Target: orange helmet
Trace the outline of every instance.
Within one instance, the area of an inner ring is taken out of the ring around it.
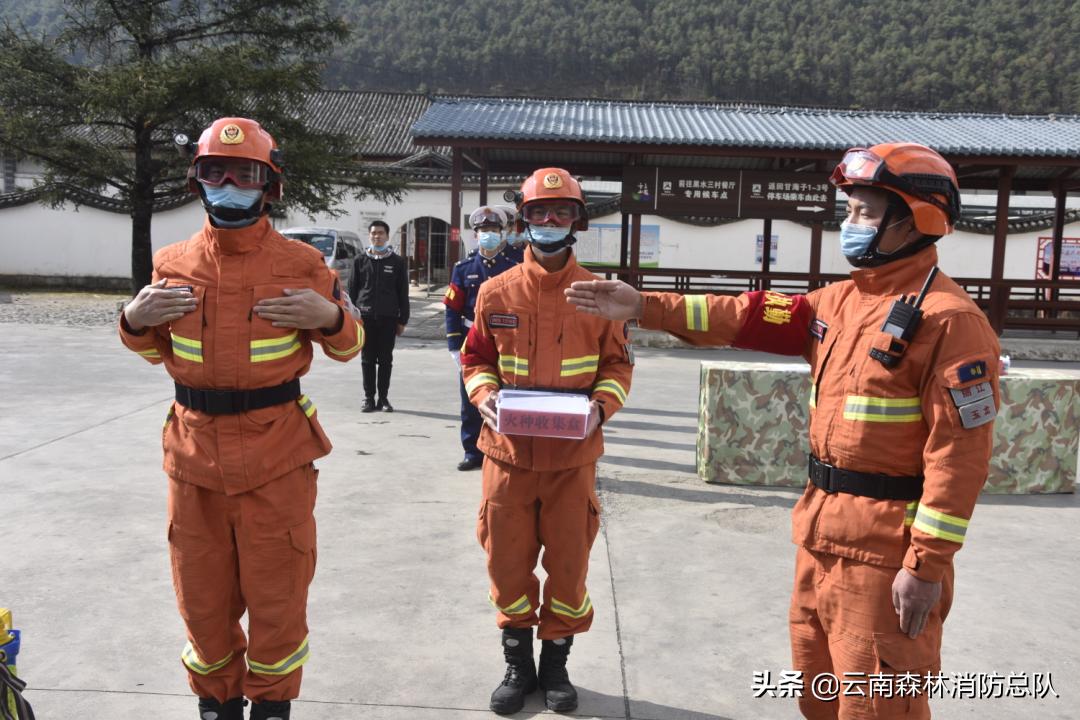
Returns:
[[[181,143],[181,135],[177,139],[177,144],[186,144],[193,153],[192,163],[188,170],[188,187],[191,192],[197,193],[197,167],[202,159],[213,157],[249,160],[264,165],[267,170],[262,178],[266,187],[264,197],[269,201],[280,200],[282,196],[282,154],[273,137],[254,120],[246,118],[228,117],[217,119],[203,131],[197,143]]]
[[[517,201],[518,216],[517,231],[524,232],[524,209],[531,203],[544,200],[571,200],[579,206],[579,213],[573,224],[573,229],[583,231],[588,229],[588,219],[583,191],[578,181],[565,170],[560,168],[543,168],[536,171],[523,182]]]
[[[851,148],[833,171],[830,181],[838,188],[845,189],[855,186],[876,187],[890,191],[901,197],[911,210],[915,228],[925,235],[938,237],[951,233],[960,213],[960,195],[956,175],[950,164],[932,148],[913,143],[884,143],[868,148]]]

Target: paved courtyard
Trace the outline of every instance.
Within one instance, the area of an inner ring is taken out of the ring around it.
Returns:
[[[0,500],[4,541],[0,555],[0,606],[11,607],[24,636],[19,668],[30,684],[27,694],[41,718],[153,718],[187,720],[197,714],[178,658],[184,639],[169,578],[160,434],[172,389],[166,374],[120,346],[105,311],[83,313],[62,325],[39,313],[5,314],[0,306]],[[400,342],[391,394],[397,413],[360,414],[360,366],[317,358],[303,385],[336,449],[322,461],[318,504],[319,558],[310,600],[311,652],[296,720],[483,718],[503,668],[481,551],[474,537],[480,474],[455,471],[460,455],[455,369],[437,332],[437,298],[417,301],[417,332],[426,323],[436,330]],[[607,427],[607,452],[598,471],[604,523],[592,554],[589,588],[597,612],[593,630],[576,641],[568,666],[582,697],[576,717],[648,720],[797,719],[794,700],[754,696],[754,671],[770,672],[773,680],[790,665],[785,621],[795,553],[788,537],[792,490],[704,485],[694,472],[699,362],[734,355],[713,351],[643,348],[628,405]],[[945,673],[1051,675],[1050,697],[935,701],[935,718],[1080,718],[1080,558],[1080,503],[1075,495],[983,498],[958,561],[956,600],[945,630]],[[520,717],[548,714],[535,694]]]

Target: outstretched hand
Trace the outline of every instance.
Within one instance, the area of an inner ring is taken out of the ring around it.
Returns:
[[[576,306],[578,310],[616,321],[622,321],[641,317],[643,310],[643,299],[640,292],[624,282],[616,280],[575,281],[564,291],[568,302]]]

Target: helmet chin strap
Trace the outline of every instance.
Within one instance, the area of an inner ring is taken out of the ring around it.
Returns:
[[[266,187],[264,187],[263,193],[249,208],[235,208],[221,207],[210,202],[207,197],[203,186],[199,182],[198,189],[201,200],[213,226],[226,229],[232,229],[249,226],[258,220],[260,216],[271,211],[268,203],[264,205]]]
[[[862,268],[878,267],[897,260],[908,257],[933,244],[938,238],[924,235],[918,240],[907,245],[892,253],[883,253],[878,250],[882,237],[891,225],[890,221],[894,214],[893,209],[890,205],[886,210],[878,229],[866,252],[861,256],[846,259],[852,266]]]

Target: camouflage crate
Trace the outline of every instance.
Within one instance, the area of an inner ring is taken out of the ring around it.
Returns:
[[[801,487],[806,483],[809,377],[807,365],[736,362],[703,362],[701,372],[697,466],[699,475],[705,482]],[[1074,492],[1077,476],[1078,444],[1080,440],[1080,371],[1015,370],[1001,380],[1002,407],[995,425],[995,445],[985,492],[1007,494]]]

